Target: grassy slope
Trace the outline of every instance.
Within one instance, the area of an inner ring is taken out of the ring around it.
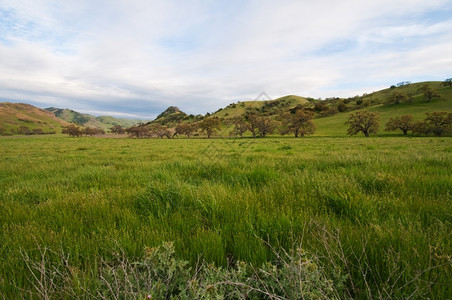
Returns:
[[[53,112],[57,117],[67,122],[72,123],[80,123],[84,126],[98,128],[102,129],[106,131],[114,125],[120,125],[124,127],[129,127],[141,121],[135,120],[117,118],[109,116],[101,116],[97,117],[87,114],[83,114],[69,109],[47,108],[46,110]],[[81,123],[80,120],[85,120]]]
[[[450,256],[452,252],[450,192],[452,188],[452,157],[451,138],[326,138],[322,137],[230,140],[184,139],[160,140],[37,137],[32,138],[2,138],[0,145],[0,268],[0,291],[7,299],[22,298],[17,287],[30,288],[31,275],[22,261],[24,252],[39,263],[41,259],[36,247],[48,247],[68,254],[74,275],[73,284],[84,282],[84,288],[95,277],[103,259],[113,263],[112,253],[119,244],[132,261],[142,255],[144,247],[158,245],[163,241],[174,241],[178,255],[195,263],[200,255],[209,262],[225,265],[228,258],[246,260],[256,265],[274,258],[270,249],[259,238],[267,240],[275,247],[292,248],[295,242],[324,258],[329,271],[348,275],[347,288],[354,286],[355,297],[364,299],[388,293],[395,298],[419,298],[444,299],[452,297],[452,282]],[[50,256],[48,266],[59,261]]]
[[[307,102],[306,98],[292,95],[288,95],[274,100],[264,101],[245,101],[238,103],[236,103],[234,107],[230,105],[215,113],[211,116],[216,116],[220,118],[229,118],[242,115],[245,113],[247,108],[260,108],[264,106],[265,102],[270,103],[276,101],[287,100],[287,109],[292,108],[299,104],[303,104]]]
[[[6,134],[13,134],[21,126],[25,126],[32,130],[35,129],[42,129],[44,133],[54,132],[61,133],[61,127],[67,125],[66,122],[56,117],[51,113],[28,104],[16,103],[7,103],[0,103],[0,128],[3,128]]]
[[[413,115],[414,119],[419,121],[424,120],[426,112],[441,111],[445,111],[452,112],[452,88],[448,87],[441,87],[439,82],[429,82],[441,94],[441,98],[434,98],[432,102],[426,102],[421,93],[417,92],[417,88],[424,83],[413,84],[404,87],[400,87],[396,89],[409,95],[413,95],[415,100],[413,104],[381,104],[368,107],[366,110],[379,113],[381,118],[379,135],[389,135],[396,132],[384,132],[384,125],[390,118],[408,114]],[[343,112],[330,117],[320,118],[315,119],[315,123],[317,127],[315,135],[324,136],[346,136],[347,126],[344,124],[350,112]],[[369,95],[364,99],[374,99],[374,101],[381,103],[385,103],[390,95],[394,90],[390,89],[386,89]]]
[[[96,117],[96,120],[103,124],[104,124],[109,127],[107,129],[114,125],[119,125],[125,127],[129,127],[138,123],[142,122],[142,120],[134,119],[117,118],[109,116],[98,116],[100,117]]]
[[[441,86],[441,82],[423,82],[411,84],[393,89],[387,89],[368,94],[363,99],[371,101],[375,104],[368,107],[367,110],[379,113],[381,118],[379,135],[391,135],[397,132],[384,132],[384,125],[390,118],[402,115],[409,114],[413,115],[415,119],[420,121],[424,119],[426,112],[441,111],[452,111],[452,88]],[[346,136],[347,126],[344,124],[350,112],[343,112],[330,117],[316,118],[314,121],[317,127],[316,136]],[[229,118],[245,114],[247,108],[260,108],[264,105],[264,101],[246,101],[235,104],[235,108],[230,105],[212,115],[222,118]],[[413,96],[414,100],[414,104],[402,104],[396,105],[386,104],[389,97],[396,90],[407,94]],[[418,92],[419,87],[426,83],[431,85],[434,89],[440,93],[441,98],[435,98],[429,103],[424,100],[422,93]],[[290,105],[287,109],[307,102],[306,98],[295,96],[286,96],[273,100],[289,99]],[[231,125],[224,125],[219,136],[227,136],[232,127]],[[245,136],[251,135],[247,132]]]

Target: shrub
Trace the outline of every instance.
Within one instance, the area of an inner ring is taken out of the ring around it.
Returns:
[[[36,261],[23,252],[23,259],[29,271],[28,278],[34,287],[24,293],[45,299],[54,298],[82,298],[94,295],[102,299],[294,299],[342,299],[344,295],[344,285],[346,278],[338,269],[334,275],[328,275],[318,258],[301,248],[287,252],[274,252],[277,258],[275,263],[267,263],[258,268],[241,261],[227,268],[217,267],[204,261],[193,268],[187,262],[177,257],[173,243],[167,242],[155,248],[147,247],[143,256],[137,261],[131,261],[121,248],[114,252],[112,261],[101,261],[98,278],[93,290],[84,286],[76,273],[76,269],[71,267],[67,255],[59,254],[48,249],[40,249],[40,257]]]

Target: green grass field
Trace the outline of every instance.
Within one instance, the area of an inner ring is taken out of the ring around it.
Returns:
[[[342,296],[365,299],[414,298],[446,299],[452,296],[452,138],[370,137],[331,137],[244,139],[112,139],[51,137],[5,137],[0,140],[0,295],[7,299],[29,297],[35,283],[24,257],[39,264],[43,247],[67,254],[72,277],[65,284],[71,286],[83,283],[83,290],[96,290],[102,261],[113,261],[115,248],[120,247],[131,261],[141,258],[146,246],[157,246],[166,241],[174,242],[177,257],[189,261],[193,266],[201,258],[224,268],[233,261],[242,260],[254,266],[275,260],[275,253],[270,247],[288,250],[300,246],[316,256],[328,274],[339,273],[346,277]],[[57,298],[73,298],[62,291]],[[47,263],[57,263],[57,258],[49,257]]]

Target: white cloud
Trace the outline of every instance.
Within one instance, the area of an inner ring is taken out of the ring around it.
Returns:
[[[144,105],[142,111],[146,114],[154,114],[170,105],[176,105],[190,113],[202,113],[215,110],[237,99],[251,99],[264,90],[273,97],[291,94],[316,97],[351,96],[350,92],[373,90],[401,80],[440,80],[450,75],[452,35],[450,31],[452,16],[436,20],[434,14],[449,9],[451,1],[390,0],[353,1],[234,1],[230,2],[180,1],[45,1],[0,0],[0,12],[7,16],[0,27],[0,98],[12,100],[30,99],[43,106],[63,104],[74,109],[115,113],[136,115],[136,104]]]

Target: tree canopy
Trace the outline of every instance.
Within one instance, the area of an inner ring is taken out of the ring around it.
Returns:
[[[385,131],[389,131],[402,130],[403,134],[406,136],[409,130],[413,130],[414,124],[413,116],[409,115],[404,115],[398,117],[392,118],[386,123],[385,127]]]
[[[349,114],[348,118],[345,124],[349,126],[347,133],[351,135],[358,134],[356,133],[362,132],[367,138],[372,133],[377,133],[379,126],[379,115],[376,113],[365,111],[357,111]]]
[[[206,118],[199,123],[199,128],[201,131],[206,133],[208,138],[211,138],[212,134],[216,133],[221,127],[221,124],[219,119],[215,117],[210,117],[212,118]]]

